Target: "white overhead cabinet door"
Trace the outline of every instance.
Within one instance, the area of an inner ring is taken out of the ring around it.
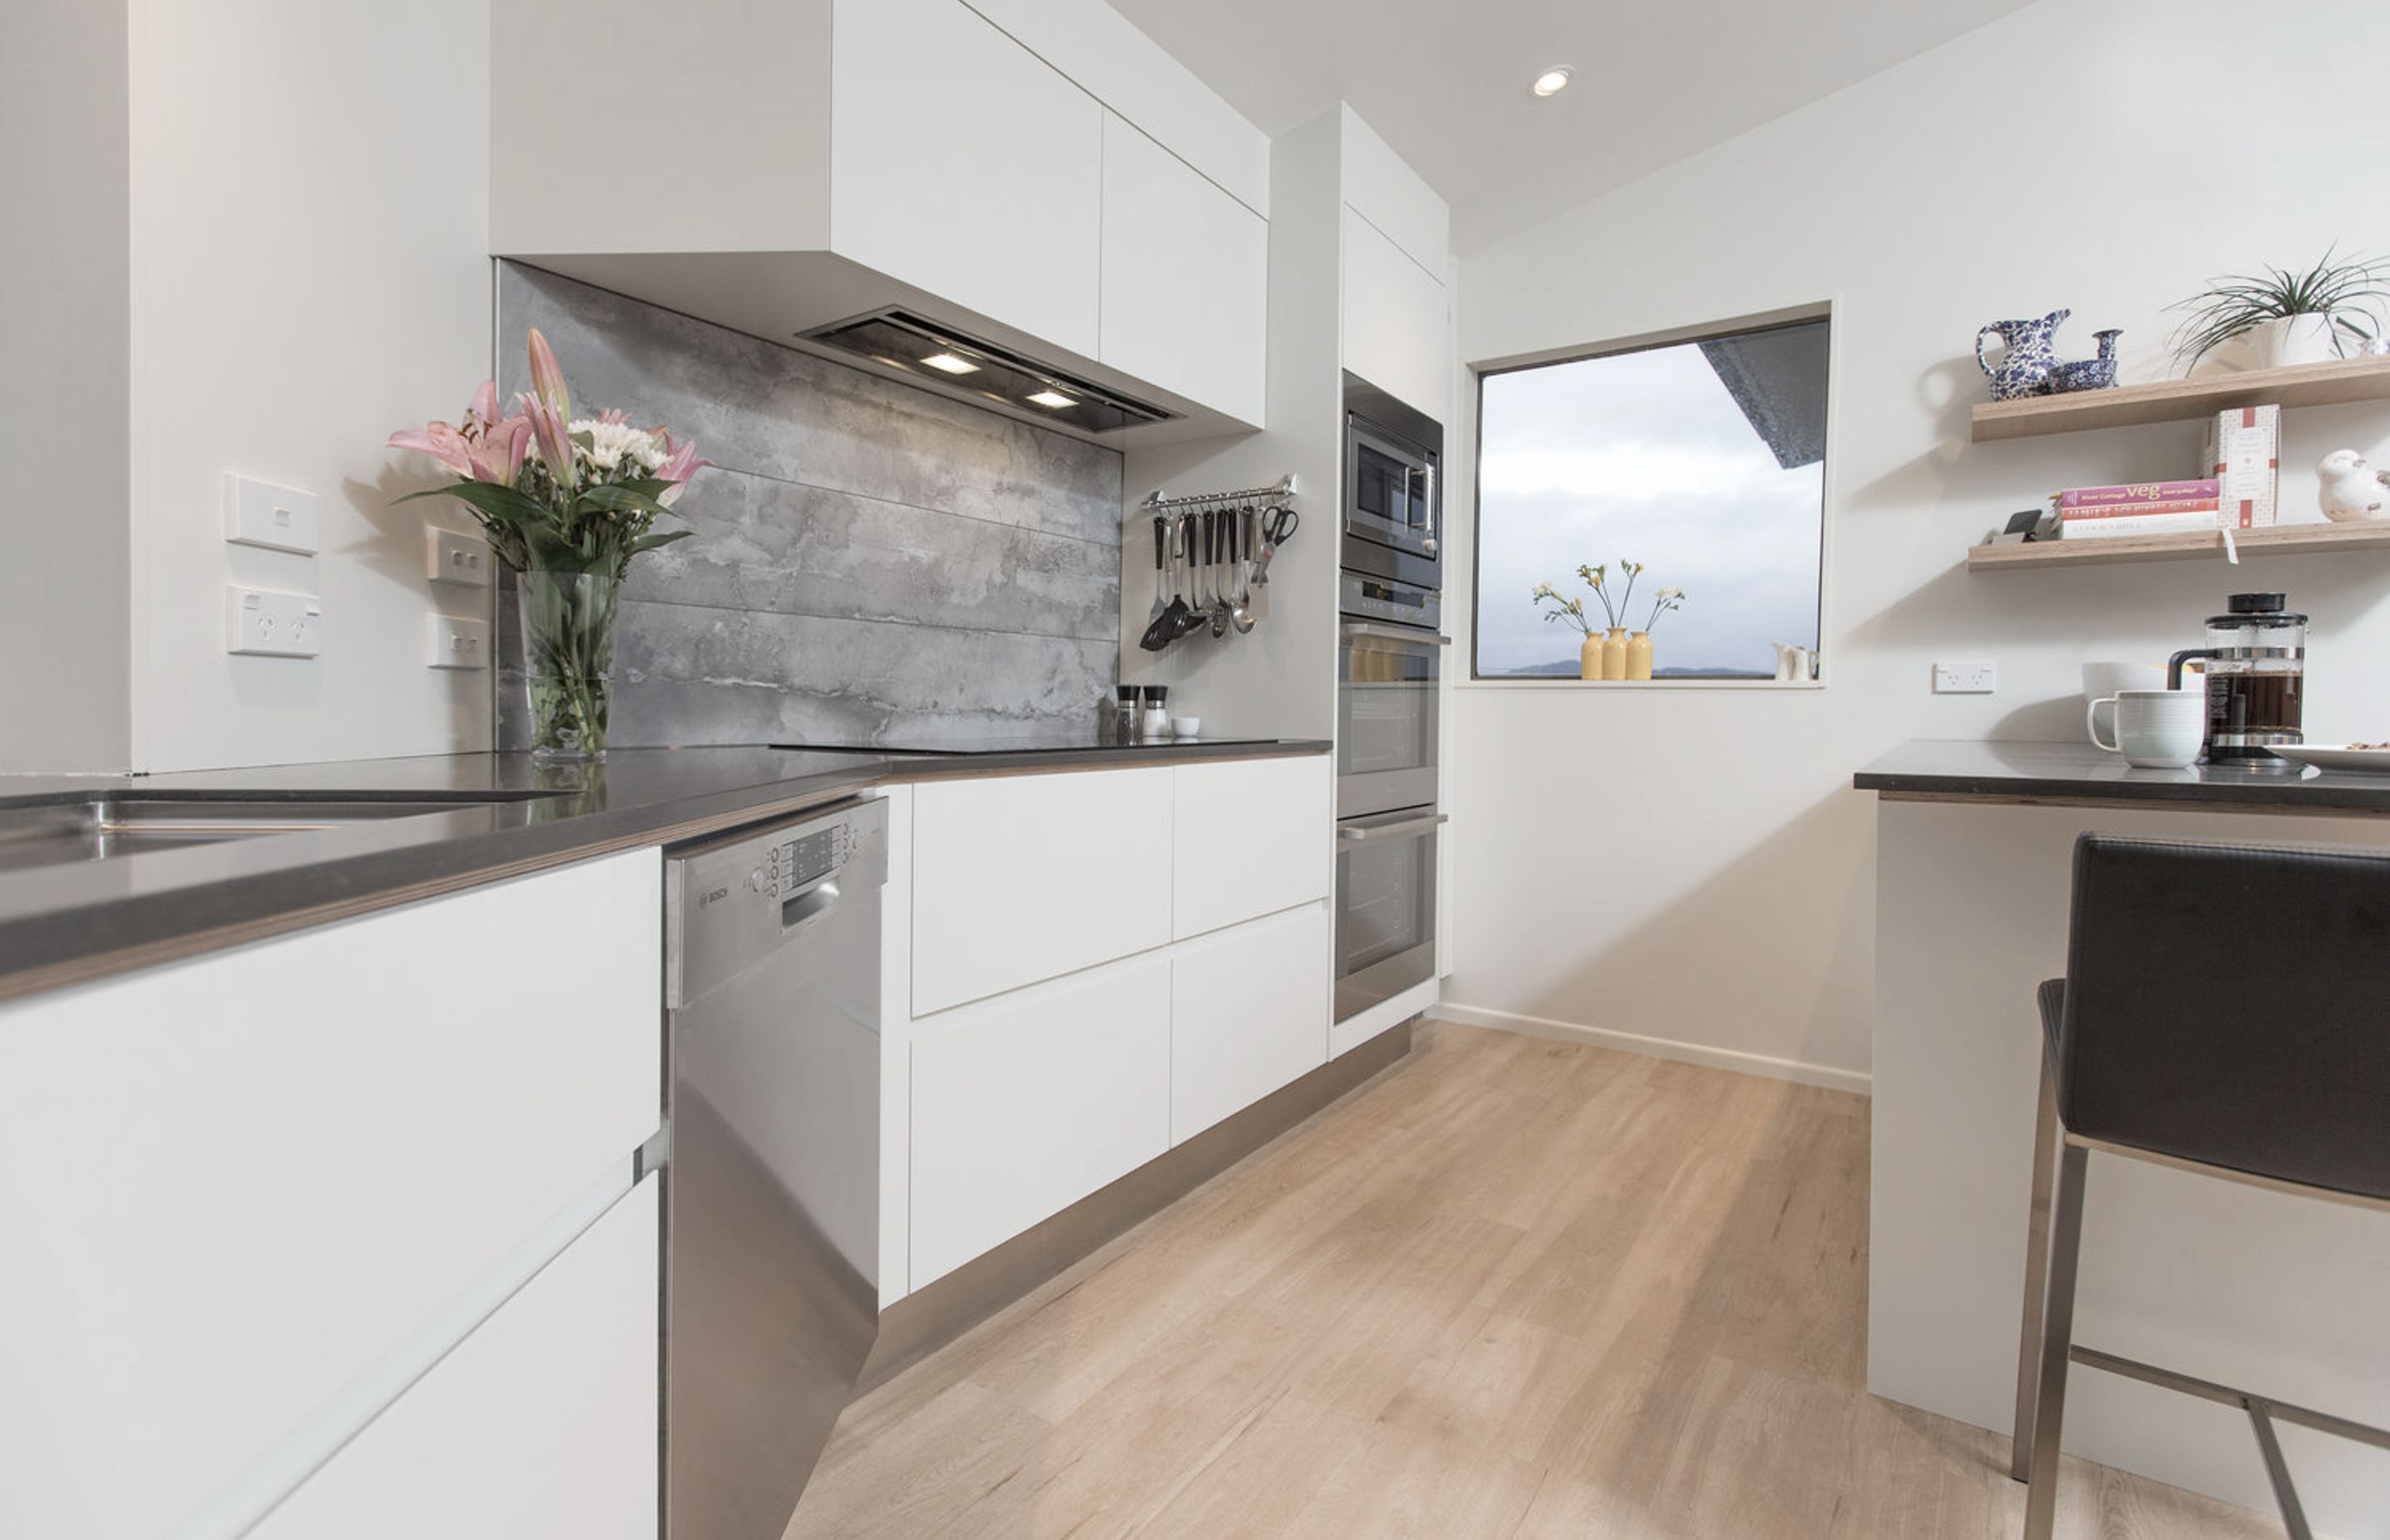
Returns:
[[[650,1176],[627,1194],[249,1534],[250,1540],[512,1540],[552,1534],[580,1540],[653,1540],[658,1529],[659,1177]]]
[[[1343,209],[1343,352],[1346,368],[1441,423],[1448,420],[1450,381],[1447,294],[1443,284],[1369,221],[1348,206]]]
[[[1115,113],[1104,113],[1101,361],[1257,426],[1265,417],[1268,223]]]
[[[831,244],[840,254],[1086,356],[1098,355],[1104,110],[1096,100],[957,0],[838,0],[832,26]]]

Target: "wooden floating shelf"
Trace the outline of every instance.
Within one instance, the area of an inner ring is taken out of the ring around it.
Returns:
[[[2199,419],[2224,409],[2268,404],[2290,407],[2326,405],[2390,399],[2390,357],[2368,357],[2309,366],[2214,375],[2147,384],[1980,404],[1972,408],[1972,439],[1981,443],[2092,430]]]
[[[2037,570],[2063,567],[2199,559],[2223,560],[2224,544],[2221,533],[2203,532],[2164,535],[2119,536],[1978,545],[1970,548],[1966,566],[1970,572]],[[2316,523],[2287,525],[2235,532],[2234,544],[2242,558],[2289,554],[2390,554],[2390,522],[2359,524]]]

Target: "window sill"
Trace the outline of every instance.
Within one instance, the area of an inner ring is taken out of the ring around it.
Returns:
[[[1569,689],[1625,691],[1707,690],[1813,692],[1826,688],[1827,680],[1782,681],[1768,679],[1675,679],[1597,681],[1560,676],[1533,677],[1455,678],[1455,688],[1519,689]]]

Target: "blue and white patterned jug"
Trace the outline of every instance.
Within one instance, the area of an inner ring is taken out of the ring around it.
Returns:
[[[2053,343],[2055,330],[2071,315],[2071,310],[2061,309],[2037,320],[2007,320],[1980,327],[1975,346],[1979,366],[1989,379],[1994,399],[2005,400],[2042,393],[2048,389],[2057,363]],[[1997,366],[1985,357],[1985,339],[1996,336],[2004,346]]]

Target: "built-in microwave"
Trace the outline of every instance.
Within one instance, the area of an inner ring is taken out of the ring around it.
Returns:
[[[1345,420],[1341,566],[1431,590],[1440,586],[1440,468],[1443,430],[1435,421],[1350,372],[1343,375]]]

